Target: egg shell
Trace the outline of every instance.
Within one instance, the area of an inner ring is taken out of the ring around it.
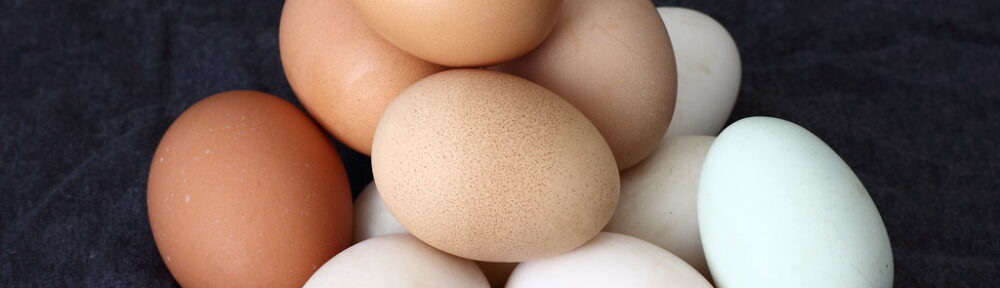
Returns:
[[[708,278],[709,274],[699,235],[697,216],[697,194],[701,168],[706,154],[714,139],[710,136],[679,136],[665,138],[654,153],[637,165],[623,172],[621,176],[621,193],[615,214],[604,230],[633,236],[657,245],[682,259]]]
[[[178,117],[163,137],[154,155],[149,175],[147,201],[150,225],[161,256],[178,283],[185,287],[300,287],[318,267],[331,257],[350,245],[352,218],[351,196],[347,178],[339,156],[320,129],[303,112],[277,97],[254,91],[230,91],[211,96],[195,104]]]
[[[561,255],[520,263],[507,282],[507,288],[564,287],[586,288],[591,287],[629,287],[633,288],[654,287],[680,287],[695,288],[712,287],[710,283],[693,268],[669,252],[642,240],[622,234],[602,232],[592,240],[577,249]]]
[[[619,191],[619,177],[612,154],[597,130],[581,113],[555,94],[538,85],[512,75],[486,70],[450,70],[425,78],[404,91],[388,108],[379,125],[373,147],[372,164],[375,181],[388,208],[407,230],[432,246],[460,257],[489,262],[515,262],[562,253],[581,245],[599,232],[610,218],[616,205]]]
[[[699,224],[706,257],[715,282],[722,287],[893,287],[893,262],[891,248],[885,227],[874,203],[857,177],[840,157],[822,141],[805,129],[787,121],[768,117],[751,117],[740,120],[723,130],[711,147],[706,157],[699,184],[698,207]]]
[[[560,19],[550,36],[535,50],[522,58],[494,68],[523,77],[551,90],[563,97],[586,115],[600,131],[609,144],[616,158],[619,169],[625,169],[638,163],[652,152],[667,130],[674,108],[677,85],[677,75],[669,36],[654,6],[647,0],[579,0],[564,2]]]
[[[741,80],[741,61],[737,47],[732,37],[722,25],[709,16],[694,10],[677,7],[659,7],[657,9],[670,35],[676,62],[678,84],[675,110],[666,135],[717,135],[724,126],[736,102]]]
[[[279,30],[280,55],[288,81],[300,101],[322,126],[340,141],[356,151],[370,156],[371,144],[378,121],[388,104],[404,89],[415,82],[445,68],[412,56],[389,43],[366,26],[350,0],[287,0],[284,5]]]
[[[463,67],[486,66],[510,60],[521,56],[538,46],[552,30],[557,20],[563,0],[479,0],[475,1],[457,0],[418,1],[408,0],[353,0],[361,14],[370,27],[388,40],[404,50],[423,59],[446,66]]]
[[[327,262],[305,284],[304,288],[353,287],[387,288],[410,287],[489,287],[486,277],[472,261],[453,256],[435,249],[408,234],[393,234],[369,239],[352,246]]]
[[[355,200],[355,243],[363,241],[367,239],[384,235],[403,233],[409,233],[395,218],[385,206],[383,201],[374,182],[367,186]],[[505,263],[483,262],[475,262],[481,269],[489,281],[491,287],[503,287],[517,263]]]

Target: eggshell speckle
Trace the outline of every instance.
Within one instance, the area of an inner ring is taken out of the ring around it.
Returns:
[[[483,70],[451,70],[433,75],[409,87],[390,105],[379,125],[373,147],[372,163],[375,180],[386,204],[403,226],[420,239],[437,248],[458,256],[481,261],[512,262],[558,254],[575,248],[597,234],[610,218],[616,205],[619,191],[619,176],[612,154],[597,130],[579,111],[553,93],[536,84],[508,74]]]
[[[893,262],[891,248],[886,230],[877,209],[861,182],[841,158],[821,140],[803,128],[783,120],[766,117],[752,117],[738,121],[725,129],[711,146],[704,163],[699,186],[698,204],[699,224],[707,261],[714,280],[721,287],[893,287]]]
[[[716,135],[724,126],[735,104],[741,81],[741,61],[737,47],[733,39],[724,27],[712,18],[697,11],[676,7],[659,7],[658,11],[669,32],[676,61],[678,83],[676,107],[666,135]]]
[[[376,126],[386,106],[405,88],[428,75],[441,71],[443,67],[419,59],[401,50],[382,38],[366,26],[350,0],[287,0],[283,9],[279,32],[279,41],[282,64],[289,83],[302,103],[323,127],[344,144],[363,154],[370,154],[371,144]]]
[[[276,97],[254,91],[230,91],[209,97],[195,104],[177,118],[164,135],[153,158],[149,176],[147,200],[150,224],[157,247],[172,275],[183,287],[300,287],[323,262],[350,245],[352,217],[351,195],[346,174],[337,153],[321,131],[306,115],[290,104]]]
[[[574,287],[578,288],[599,287],[632,287],[636,288],[649,287],[674,287],[703,288],[712,286],[697,271],[672,254],[652,244],[633,237],[615,233],[603,232],[592,240],[579,248],[561,255],[521,263],[514,271],[507,284],[508,288],[552,287]]]
[[[331,259],[318,270],[303,287],[307,288],[354,287],[390,288],[403,287],[489,287],[486,277],[473,262],[444,253],[429,246],[408,234],[394,234],[369,239],[355,245]]]
[[[708,278],[709,274],[699,235],[697,216],[697,191],[702,163],[714,137],[706,136],[680,136],[666,138],[649,158],[622,173],[621,179],[622,183],[619,203],[614,216],[604,230],[637,237],[656,245],[678,256]]]
[[[677,86],[677,70],[669,36],[661,18],[649,0],[577,0],[564,2],[560,20],[549,37],[536,50],[519,59],[494,68],[520,76],[546,87],[564,98],[587,116],[600,131],[611,147],[620,169],[625,169],[638,163],[652,152],[667,130],[674,108]]]
[[[562,0],[447,0],[425,1],[399,0],[354,0],[365,20],[372,28],[391,42],[412,54],[432,62],[448,66],[467,67],[491,65],[516,58],[523,55],[539,45],[551,31],[556,22]]]

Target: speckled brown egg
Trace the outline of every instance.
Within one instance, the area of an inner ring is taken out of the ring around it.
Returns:
[[[449,253],[474,260],[494,262],[515,262],[558,254],[575,248],[597,234],[613,214],[619,191],[619,175],[611,151],[595,127],[574,107],[552,92],[534,83],[512,75],[487,70],[450,70],[433,75],[418,82],[403,92],[387,109],[378,127],[373,145],[372,161],[374,176],[386,206],[408,231],[430,245]]]
[[[303,105],[325,129],[346,145],[361,153],[370,154],[371,143],[377,123],[385,108],[402,90],[419,80],[444,68],[417,58],[401,50],[382,38],[364,24],[350,0],[287,0],[285,4],[280,23],[279,38],[281,58],[288,81]]]
[[[351,243],[352,210],[349,186],[343,165],[335,150],[318,127],[301,111],[277,97],[254,91],[230,91],[211,96],[195,104],[177,118],[164,135],[153,157],[148,182],[147,200],[150,225],[161,256],[178,283],[185,287],[301,287],[316,269]]]
[[[536,50],[523,57],[496,69],[523,77],[550,89],[567,100],[586,115],[602,133],[614,153],[620,169],[631,167],[651,154],[667,130],[674,110],[677,88],[677,78],[674,55],[666,28],[653,4],[647,0],[567,0],[562,7],[561,18],[549,37]]]
[[[467,67],[491,65],[513,59],[523,55],[538,46],[552,30],[557,20],[563,0],[447,0],[425,1],[399,0],[353,0],[363,17],[370,27],[391,42],[412,54],[432,62],[448,66]]]

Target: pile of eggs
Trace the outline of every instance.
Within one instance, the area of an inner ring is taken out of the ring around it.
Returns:
[[[882,219],[860,180],[833,150],[808,131],[783,119],[748,117],[722,129],[733,107],[740,84],[741,65],[735,43],[724,28],[705,14],[682,8],[655,8],[648,0],[432,0],[286,0],[279,35],[281,57],[289,83],[309,114],[274,96],[252,91],[228,91],[201,100],[178,117],[163,137],[153,157],[148,184],[148,209],[153,235],[166,266],[183,287],[710,287],[841,287],[892,287],[892,252]],[[325,131],[356,151],[370,155],[374,180],[353,202],[344,167]]]

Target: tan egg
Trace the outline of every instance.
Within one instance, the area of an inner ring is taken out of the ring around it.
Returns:
[[[149,175],[147,200],[150,223],[159,252],[178,283],[185,287],[301,287],[314,271],[328,259],[350,245],[352,218],[351,195],[343,164],[324,134],[305,114],[290,104],[276,97],[254,91],[230,91],[211,96],[195,104],[178,117],[163,137],[154,156]]]
[[[519,57],[537,47],[551,31],[557,21],[562,0],[480,0],[474,1],[456,0],[417,1],[399,0],[353,0],[369,26],[392,43],[414,55],[432,62],[448,66],[465,67],[492,65]]]
[[[370,155],[371,143],[377,123],[386,106],[406,87],[427,76],[442,70],[443,68],[410,55],[386,41],[366,26],[349,0],[287,0],[282,13],[279,34],[280,53],[286,76],[301,103],[320,124],[340,141],[358,152]]]
[[[327,262],[311,277],[304,287],[312,288],[367,287],[373,288],[422,287],[457,287],[482,288],[489,287],[486,277],[472,261],[447,254],[431,247],[408,234],[393,234],[369,239],[352,246]]]
[[[598,288],[611,287],[649,288],[666,287],[711,288],[711,284],[694,269],[675,255],[647,242],[630,236],[614,233],[602,232],[592,240],[580,247],[564,254],[522,263],[515,269],[507,283],[507,288],[550,287]]]
[[[714,138],[709,136],[676,136],[665,138],[656,151],[641,163],[623,172],[621,178],[621,196],[614,216],[604,230],[633,236],[647,241],[669,251],[682,259],[708,278],[709,273],[699,234],[696,206],[698,186],[702,164]]]
[[[620,169],[631,167],[652,153],[666,131],[673,113],[677,89],[677,76],[674,56],[667,31],[655,7],[647,0],[579,0],[565,2],[559,22],[545,42],[527,56],[495,68],[525,78],[550,89],[567,100],[586,115],[601,132],[613,151]]]
[[[489,262],[514,262],[559,254],[577,247],[598,233],[612,215],[618,198],[619,178],[613,156],[597,130],[578,110],[549,90],[518,77],[498,72],[482,70],[450,70],[433,75],[416,83],[401,94],[388,108],[379,125],[373,146],[372,164],[375,180],[387,207],[407,230],[432,246],[460,257]]]
[[[361,242],[367,239],[385,235],[403,233],[409,233],[395,218],[385,206],[374,182],[367,186],[355,200],[355,220],[354,231],[355,243]],[[517,263],[476,262],[476,263],[484,273],[492,287],[503,287],[512,270],[516,267]]]

